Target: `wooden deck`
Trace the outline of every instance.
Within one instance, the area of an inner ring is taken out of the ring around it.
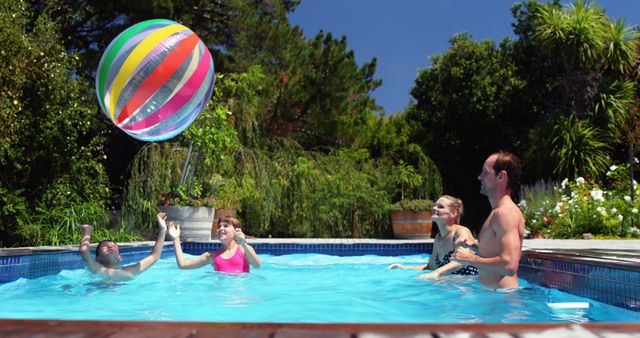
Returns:
[[[265,323],[215,323],[193,322],[146,322],[124,321],[77,321],[55,320],[0,320],[0,337],[6,338],[23,337],[91,337],[225,337],[288,338],[308,337],[355,338],[415,337],[458,338],[518,338],[557,337],[568,338],[572,337],[587,338],[640,338],[640,323],[603,323],[569,324],[542,323],[538,324],[287,324]]]

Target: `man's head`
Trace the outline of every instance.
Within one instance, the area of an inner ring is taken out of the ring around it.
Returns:
[[[481,193],[488,196],[497,189],[503,189],[513,197],[519,193],[521,174],[521,163],[517,156],[511,153],[504,151],[500,151],[490,155],[485,162],[481,174],[477,177],[481,182]]]
[[[116,266],[122,259],[120,254],[118,245],[114,241],[108,240],[103,240],[97,245],[96,250],[96,256],[95,261],[105,266],[110,267]]]

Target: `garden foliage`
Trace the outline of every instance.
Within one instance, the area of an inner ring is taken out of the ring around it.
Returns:
[[[589,233],[600,238],[625,237],[640,238],[640,200],[636,197],[632,200],[630,193],[630,182],[628,178],[628,168],[626,164],[610,166],[605,180],[599,182],[595,180],[579,177],[574,180],[565,179],[558,184],[546,183],[542,181],[523,190],[523,198],[520,202],[520,206],[525,216],[527,230],[534,235],[550,238],[582,238],[582,234]],[[634,181],[635,192],[639,190],[640,186]]]
[[[0,134],[0,203],[0,244],[4,246],[68,243],[78,236],[75,223],[93,222],[96,229],[106,226],[106,209],[111,193],[104,165],[105,158],[103,144],[106,135],[98,117],[91,84],[73,73],[78,64],[77,56],[66,52],[62,45],[59,27],[46,11],[37,13],[25,1],[1,1],[0,6]]]
[[[134,239],[154,231],[158,204],[211,205],[237,208],[249,233],[259,236],[330,237],[389,237],[388,211],[393,202],[436,199],[443,191],[464,199],[466,207],[465,223],[480,224],[488,213],[486,199],[478,193],[477,175],[486,156],[501,149],[514,152],[524,160],[524,182],[566,180],[562,186],[543,184],[526,189],[523,206],[529,230],[554,237],[580,237],[584,231],[603,236],[635,236],[638,221],[627,175],[632,174],[639,136],[637,55],[638,33],[623,21],[611,19],[595,2],[578,0],[573,3],[523,1],[512,6],[515,38],[501,41],[475,41],[469,33],[454,35],[449,50],[431,57],[431,65],[419,71],[407,110],[386,116],[370,94],[382,81],[375,79],[376,59],[357,64],[345,38],[322,32],[309,39],[286,18],[300,2],[292,0],[190,2],[162,1],[141,5],[135,1],[63,0],[42,1],[0,0],[0,246],[77,243],[79,234],[74,223],[93,223],[95,238]],[[113,128],[101,114],[92,87],[93,72],[105,47],[119,32],[134,23],[157,17],[171,18],[193,29],[212,48],[218,77],[211,102],[189,129],[173,140],[143,145]]]

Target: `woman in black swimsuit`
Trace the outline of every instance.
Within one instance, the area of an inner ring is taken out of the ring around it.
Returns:
[[[456,247],[456,243],[474,243],[475,241],[471,232],[468,228],[458,224],[463,213],[463,204],[461,200],[452,196],[444,195],[438,199],[434,205],[432,213],[432,219],[438,226],[439,232],[435,239],[432,254],[428,264],[416,266],[404,266],[400,264],[393,264],[388,268],[392,269],[396,268],[420,270],[434,270],[417,277],[421,278],[436,278],[442,275],[450,274],[469,275],[477,275],[478,271],[476,267],[469,265],[464,265],[450,259]]]

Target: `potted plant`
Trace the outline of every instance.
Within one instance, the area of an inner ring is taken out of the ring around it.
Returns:
[[[422,184],[422,177],[411,165],[407,165],[404,161],[400,161],[396,168],[397,176],[397,181],[400,186],[401,197],[400,201],[392,204],[389,208],[394,237],[404,239],[427,238],[431,238],[432,224],[431,215],[433,204],[432,200],[418,198],[416,199],[405,199],[405,191],[410,191]]]
[[[216,203],[214,196],[210,195],[203,195],[197,192],[188,193],[186,185],[183,184],[174,189],[167,192],[161,192],[158,204],[161,206],[187,207],[214,207]]]
[[[390,206],[390,213],[394,236],[396,238],[406,239],[431,238],[432,224],[432,213],[433,201],[425,199],[418,199],[404,200],[395,203]]]
[[[210,233],[215,211],[215,199],[213,195],[203,193],[199,184],[193,183],[190,193],[188,186],[183,184],[168,192],[162,192],[158,202],[160,211],[167,213],[167,221],[173,221],[181,225],[181,238],[186,241],[207,241],[211,239]]]

